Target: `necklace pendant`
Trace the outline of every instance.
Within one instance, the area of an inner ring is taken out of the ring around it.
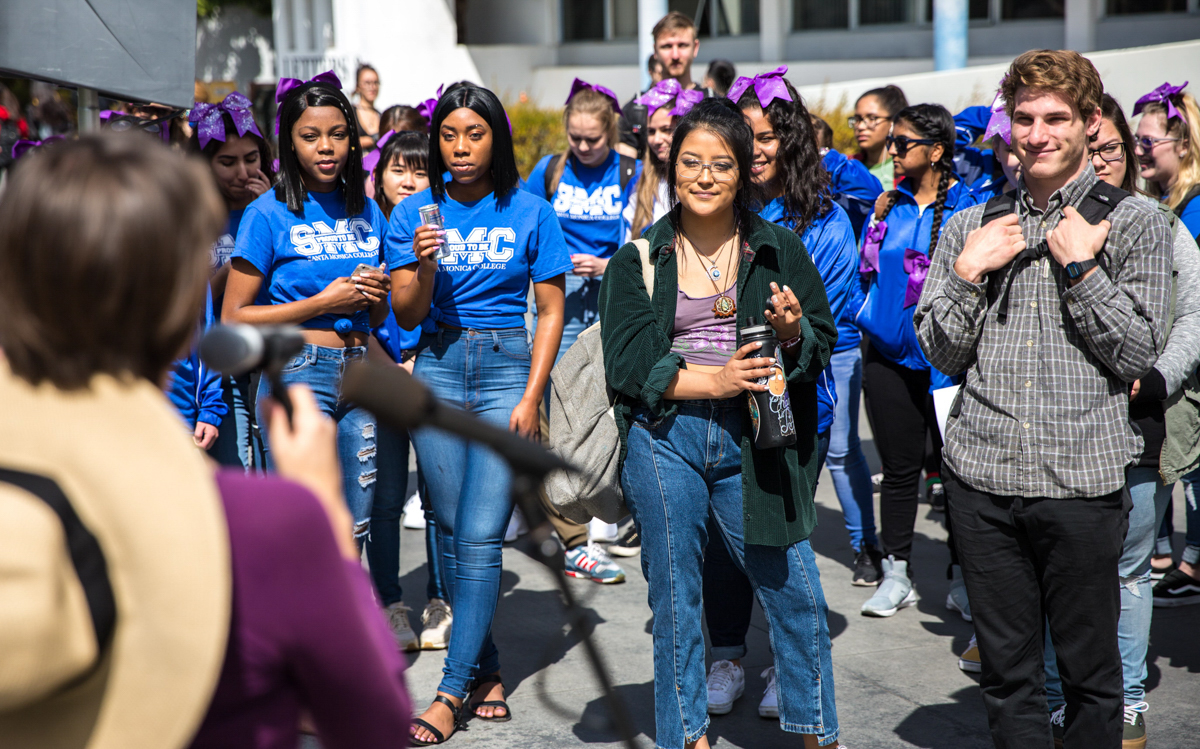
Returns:
[[[709,271],[709,276],[714,280],[719,280],[721,276],[721,273],[719,269],[715,267],[711,267]]]
[[[736,304],[731,298],[721,293],[715,301],[713,307],[714,316],[719,319],[723,319],[731,317],[736,314]]]

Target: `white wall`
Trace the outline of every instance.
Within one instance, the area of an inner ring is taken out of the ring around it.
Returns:
[[[206,81],[237,81],[237,90],[247,93],[251,82],[269,83],[274,80],[273,28],[271,18],[259,16],[243,6],[232,5],[223,7],[212,18],[198,20],[196,34],[196,78]]]

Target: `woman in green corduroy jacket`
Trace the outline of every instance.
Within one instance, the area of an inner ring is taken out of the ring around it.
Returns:
[[[701,101],[676,127],[668,164],[668,184],[674,209],[645,233],[655,271],[653,295],[647,294],[640,252],[633,242],[622,247],[610,261],[600,293],[600,320],[607,381],[617,395],[615,414],[621,436],[622,490],[642,535],[642,559],[654,621],[656,745],[665,749],[706,749],[708,723],[701,602],[703,554],[707,543],[724,543],[753,583],[769,624],[777,671],[780,723],[785,731],[803,734],[806,748],[836,742],[838,731],[825,603],[809,536],[816,522],[812,491],[817,473],[817,409],[815,380],[829,360],[837,335],[821,278],[798,236],[755,215],[759,201],[752,174],[753,135],[737,106],[721,98]],[[793,446],[755,449],[748,397],[771,387],[788,402],[798,440]],[[753,343],[741,345],[739,330],[753,319],[771,324],[783,348],[779,361]],[[711,513],[722,538],[709,538],[706,527]]]

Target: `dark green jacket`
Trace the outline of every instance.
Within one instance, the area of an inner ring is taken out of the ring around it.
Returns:
[[[771,282],[791,287],[802,306],[801,342],[793,357],[785,353],[784,362],[798,437],[795,446],[758,451],[753,448],[749,409],[743,409],[742,452],[743,506],[746,543],[783,547],[809,537],[816,523],[813,489],[817,475],[817,404],[815,380],[828,363],[838,335],[819,273],[797,234],[757,217],[742,249],[737,285],[737,325],[740,332],[750,316],[764,322]],[[670,214],[652,226],[644,236],[650,241],[650,258],[656,267],[653,301],[646,293],[639,254],[633,243],[625,244],[609,261],[600,290],[599,309],[606,377],[616,396],[614,410],[621,441],[621,462],[625,458],[633,405],[641,403],[658,419],[673,416],[677,406],[662,396],[679,369],[687,367],[680,355],[671,352],[678,284],[674,234]]]

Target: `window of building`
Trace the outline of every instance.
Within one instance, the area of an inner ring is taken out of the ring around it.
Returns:
[[[1115,15],[1155,13],[1187,12],[1188,0],[1106,0],[1106,15]]]
[[[637,0],[561,0],[562,36],[564,41],[597,41],[627,39],[635,39],[637,35]]]
[[[1064,18],[1065,0],[1002,0],[1001,9],[1001,20],[1015,20],[1045,18]]]
[[[918,6],[911,0],[860,0],[859,24],[863,25],[915,23],[924,20],[917,17]]]
[[[744,34],[754,34],[759,32],[759,0],[669,0],[669,10],[682,12],[695,20],[699,37],[734,36]]]
[[[968,0],[969,11],[969,20],[990,20],[990,12],[991,0]],[[931,23],[934,15],[935,0],[926,0],[926,17]]]
[[[849,0],[793,0],[792,30],[843,29],[849,26]]]

